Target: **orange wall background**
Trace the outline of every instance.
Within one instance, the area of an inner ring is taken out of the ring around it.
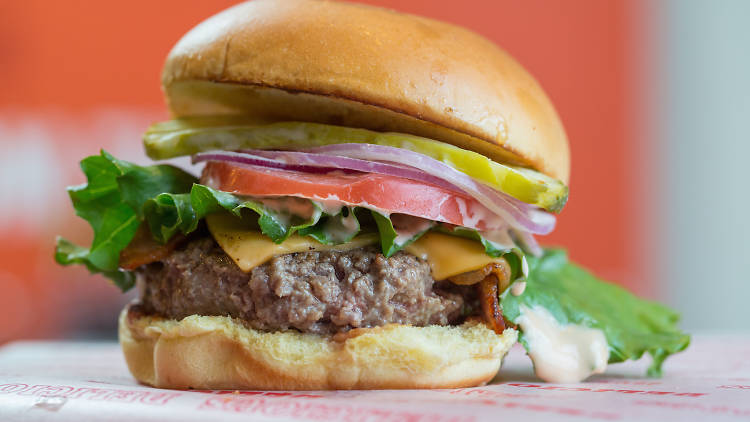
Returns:
[[[127,158],[140,158],[138,133],[151,121],[165,118],[159,86],[159,73],[164,56],[182,34],[204,18],[235,2],[230,1],[134,0],[127,2],[26,0],[0,3],[0,80],[4,81],[0,101],[0,147],[7,153],[20,149],[18,133],[33,137],[35,127],[44,127],[50,142],[40,144],[53,156],[54,170],[31,167],[26,171],[51,178],[43,187],[42,194],[19,205],[3,193],[5,217],[0,228],[0,304],[0,342],[18,338],[76,335],[91,329],[110,330],[124,298],[114,287],[80,269],[57,269],[51,257],[56,232],[81,241],[91,236],[86,225],[75,219],[63,191],[65,184],[82,182],[76,161],[103,146],[123,150]],[[643,188],[629,172],[638,172],[637,120],[631,111],[638,100],[633,89],[633,21],[640,3],[621,0],[579,0],[571,1],[515,0],[413,1],[368,0],[369,3],[441,19],[472,28],[505,48],[537,77],[558,108],[571,142],[573,161],[570,202],[559,218],[558,231],[540,241],[568,247],[573,258],[602,275],[647,295],[651,293],[641,258],[642,215],[635,204]],[[19,206],[43,209],[32,214],[10,210]],[[126,131],[119,126],[121,116],[130,123]],[[25,176],[19,173],[13,184],[23,184]],[[78,128],[87,128],[87,136],[77,136]]]

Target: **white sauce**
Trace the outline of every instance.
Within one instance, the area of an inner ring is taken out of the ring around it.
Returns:
[[[391,221],[396,231],[397,235],[393,242],[397,245],[402,246],[417,235],[426,231],[435,224],[429,220],[402,214],[393,214],[391,217]]]
[[[387,217],[390,215],[390,212],[377,207],[370,204],[365,201],[363,201],[356,203],[347,203],[340,201],[337,195],[330,194],[323,198],[315,196],[311,199],[319,204],[326,210],[330,211],[329,214],[336,214],[339,212],[334,212],[337,208],[339,209],[344,206],[347,206],[351,208],[360,207],[375,211]],[[301,194],[293,194],[290,196],[304,196]],[[336,204],[340,204],[340,207]]]
[[[520,296],[525,290],[527,285],[526,281],[518,281],[514,283],[513,284],[510,291],[510,293],[514,296]]]
[[[529,355],[534,364],[536,375],[545,381],[559,383],[573,383],[581,381],[593,374],[602,373],[606,370],[609,354],[609,349],[604,333],[600,330],[572,324],[562,326],[546,309],[539,307],[529,308],[520,306],[521,316],[517,322],[521,327],[525,339],[529,347]]]
[[[306,220],[312,218],[318,211],[311,201],[303,198],[286,196],[282,197],[275,197],[255,198],[251,197],[251,199],[261,203],[265,207],[279,214],[294,215]]]
[[[354,214],[351,210],[347,217],[343,217],[341,221],[342,221],[342,227],[347,230],[351,233],[359,230],[360,229],[358,221],[354,215]]]
[[[330,199],[324,200],[315,200],[315,201],[324,213],[331,215],[337,215],[346,204],[338,200]]]
[[[333,217],[328,221],[326,222],[325,229],[334,243],[342,243],[353,237],[360,229],[358,221],[351,211],[346,218],[342,215]]]

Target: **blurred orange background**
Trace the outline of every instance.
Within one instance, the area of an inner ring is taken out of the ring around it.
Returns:
[[[3,200],[0,241],[0,343],[17,338],[114,336],[115,318],[123,302],[129,299],[113,286],[79,268],[58,268],[51,258],[56,233],[84,243],[91,235],[87,225],[74,217],[63,187],[84,181],[76,165],[81,158],[103,147],[124,158],[144,162],[139,135],[150,122],[166,118],[159,86],[159,74],[164,57],[180,36],[200,21],[236,1],[135,0],[128,2],[26,0],[0,3],[0,80],[4,81],[0,101],[1,183]],[[372,0],[365,2],[444,20],[471,28],[505,48],[536,76],[556,105],[569,135],[573,160],[570,202],[559,218],[557,232],[540,240],[545,244],[565,245],[573,258],[599,274],[646,295],[651,295],[647,255],[638,239],[648,228],[641,208],[635,205],[645,196],[642,180],[645,158],[640,134],[642,121],[634,110],[639,90],[630,89],[637,83],[642,52],[634,46],[641,35],[631,21],[640,14],[641,2],[618,0],[580,0],[572,1],[512,0],[416,1]]]

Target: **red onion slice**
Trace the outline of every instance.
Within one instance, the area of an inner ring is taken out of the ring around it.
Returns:
[[[290,163],[271,159],[264,157],[241,152],[217,151],[213,152],[199,153],[192,156],[192,164],[208,161],[223,161],[270,168],[321,174],[336,171],[346,171],[346,168],[331,166],[327,167]]]

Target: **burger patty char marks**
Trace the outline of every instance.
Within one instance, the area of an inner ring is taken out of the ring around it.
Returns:
[[[374,246],[347,251],[303,252],[278,256],[248,273],[241,271],[211,237],[193,238],[162,260],[137,268],[144,310],[170,318],[179,319],[193,314],[206,315],[226,315],[242,319],[253,328],[272,331],[293,328],[304,332],[331,333],[347,331],[353,328],[381,326],[390,323],[409,324],[418,326],[460,323],[465,304],[476,300],[475,290],[469,286],[456,286],[449,282],[437,283],[432,279],[428,262],[402,251],[386,259]]]

